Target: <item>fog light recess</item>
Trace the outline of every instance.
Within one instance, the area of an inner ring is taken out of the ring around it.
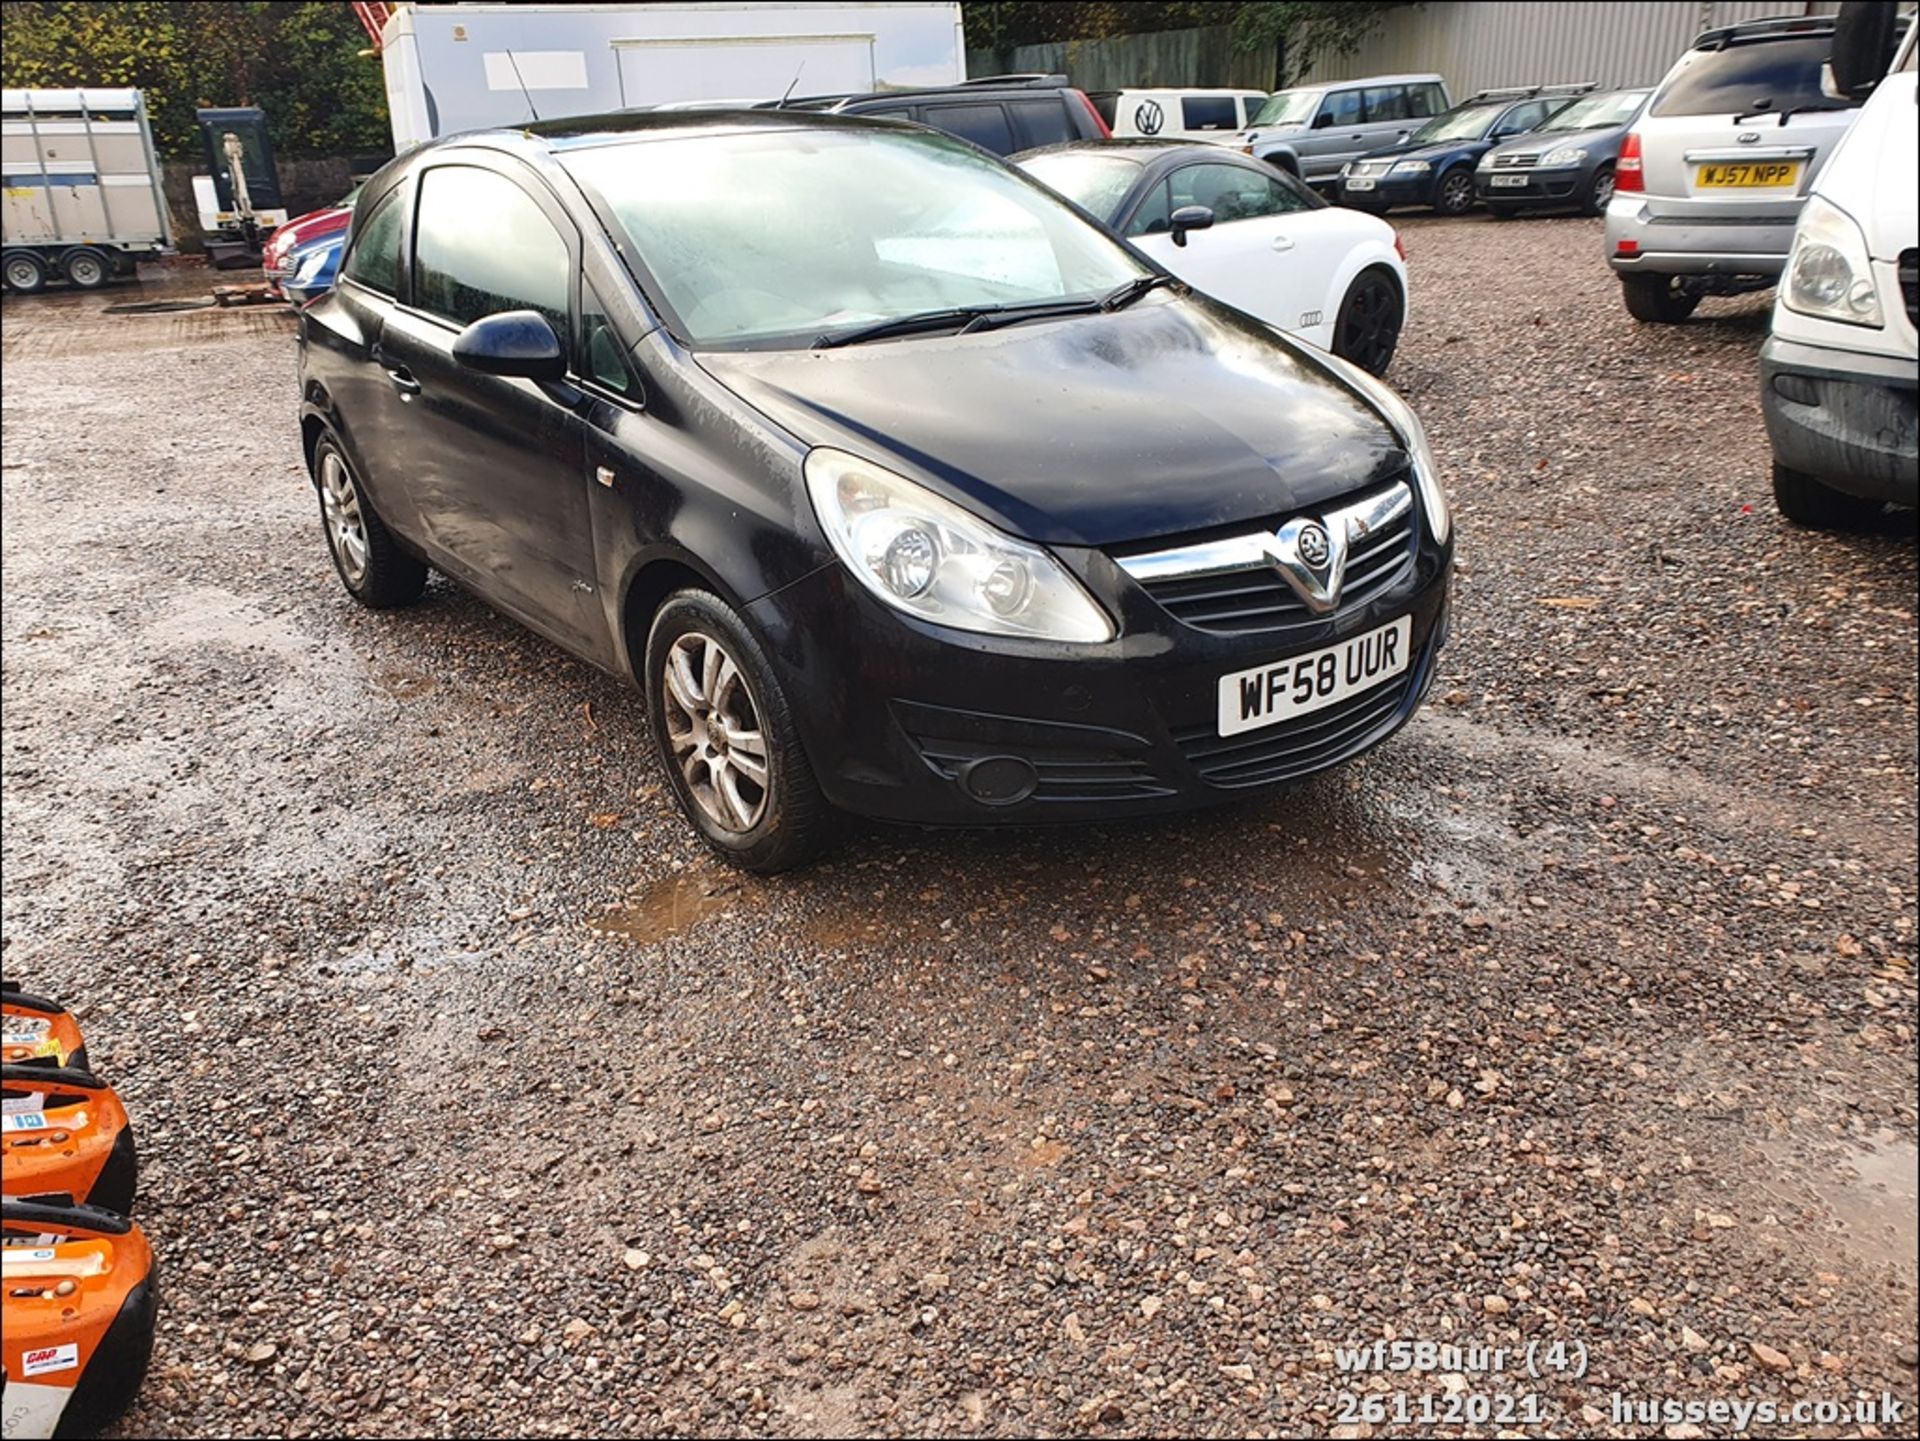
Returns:
[[[986,756],[970,762],[957,773],[959,784],[971,798],[985,805],[1000,806],[1015,804],[1029,798],[1036,788],[1038,777],[1032,764],[1018,756]]]

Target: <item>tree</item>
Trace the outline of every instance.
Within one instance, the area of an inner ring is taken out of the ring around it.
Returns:
[[[359,54],[367,40],[349,6],[321,1],[241,0],[237,3],[154,0],[10,0],[0,8],[0,75],[8,87],[136,87],[144,90],[158,148],[170,156],[197,156],[201,148],[193,111],[205,105],[261,105],[276,149],[289,154],[380,150],[391,143],[380,62]]]

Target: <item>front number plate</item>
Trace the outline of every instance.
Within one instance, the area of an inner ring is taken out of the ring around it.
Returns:
[[[1222,677],[1218,684],[1218,733],[1223,737],[1290,721],[1365,691],[1406,670],[1410,663],[1412,616],[1404,616],[1386,626],[1328,648]]]
[[[1799,166],[1797,162],[1739,162],[1735,163],[1701,164],[1698,168],[1697,184],[1702,188],[1783,188],[1797,185]]]
[[[1491,185],[1497,187],[1521,187],[1527,185],[1528,177],[1524,175],[1504,175],[1496,174],[1490,177]]]
[[[1352,191],[1372,191],[1375,187],[1375,179],[1366,177],[1350,177],[1345,180],[1345,188]]]

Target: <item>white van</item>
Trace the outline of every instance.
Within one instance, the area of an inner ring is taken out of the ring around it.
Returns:
[[[1090,92],[1089,97],[1116,138],[1223,140],[1241,131],[1269,97],[1266,91],[1223,89],[1129,89],[1113,91]]]
[[[1773,453],[1773,487],[1780,512],[1797,523],[1822,528],[1867,524],[1889,503],[1912,508],[1920,491],[1920,451],[1916,445],[1916,416],[1920,409],[1920,347],[1916,340],[1916,313],[1920,306],[1916,210],[1920,158],[1916,122],[1916,25],[1910,23],[1888,73],[1873,82],[1895,34],[1894,5],[1843,4],[1834,39],[1829,81],[1837,99],[1871,97],[1817,178],[1798,219],[1761,360],[1762,405]]]

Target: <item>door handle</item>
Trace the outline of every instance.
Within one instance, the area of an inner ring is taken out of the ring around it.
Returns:
[[[1271,241],[1271,248],[1277,252],[1284,252],[1292,250],[1295,246],[1296,242],[1288,236],[1282,235],[1275,235]]]
[[[421,392],[421,386],[404,366],[386,368],[386,374],[390,381],[403,397],[409,397]]]

